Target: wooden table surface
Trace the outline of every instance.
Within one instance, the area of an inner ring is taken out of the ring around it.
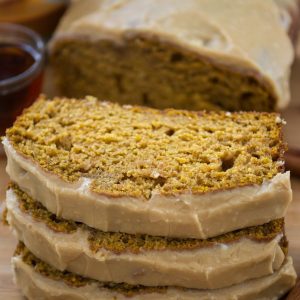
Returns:
[[[13,278],[10,263],[10,258],[13,253],[16,243],[16,239],[12,235],[7,227],[0,224],[0,300],[19,300],[23,299],[13,282]],[[300,177],[292,176],[293,199],[286,216],[286,231],[289,241],[289,254],[293,257],[295,268],[300,278]],[[284,115],[284,116],[288,123],[286,135],[289,144],[300,149],[300,98],[298,99],[297,95],[300,95],[300,59],[294,70],[292,81],[292,93],[293,97],[292,106]],[[4,199],[6,187],[8,182],[8,178],[5,172],[5,167],[6,163],[5,158],[0,156],[0,205]],[[298,295],[288,300],[296,299],[300,299]]]

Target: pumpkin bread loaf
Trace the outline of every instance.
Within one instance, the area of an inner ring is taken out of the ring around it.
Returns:
[[[193,110],[224,110],[235,111],[242,110],[271,111],[285,107],[289,100],[288,80],[293,56],[292,46],[282,22],[282,12],[273,0],[184,0],[151,0],[126,0],[110,1],[87,0],[75,2],[64,17],[50,45],[50,54],[58,87],[63,95],[78,98],[88,95],[125,104],[136,104],[162,108],[181,108]]]

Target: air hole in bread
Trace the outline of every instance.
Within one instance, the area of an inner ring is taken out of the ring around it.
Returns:
[[[144,105],[149,105],[150,101],[149,100],[148,94],[147,93],[143,93],[142,96],[142,101]]]
[[[116,86],[119,92],[122,93],[124,92],[123,82],[123,78],[121,74],[115,74],[114,76],[116,84]]]
[[[165,135],[172,136],[173,136],[175,132],[175,130],[171,128],[169,129],[165,132],[167,134]]]
[[[183,60],[183,55],[180,53],[176,52],[172,54],[170,60],[170,62],[174,63],[179,62]]]
[[[253,96],[254,98],[254,94],[251,92],[245,92],[241,94],[241,99],[244,100],[248,100],[252,98]]]
[[[222,158],[222,163],[221,167],[223,172],[225,172],[230,169],[234,166],[235,158],[233,157],[226,157]]]
[[[220,83],[220,79],[217,77],[213,77],[209,79],[210,82],[214,84],[216,84]]]

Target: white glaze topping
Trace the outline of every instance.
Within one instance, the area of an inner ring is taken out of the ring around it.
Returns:
[[[170,287],[163,293],[152,292],[133,295],[130,299],[135,300],[155,300],[160,299],[165,300],[226,300],[230,299],[235,300],[241,299],[246,300],[263,300],[267,299],[272,300],[278,299],[294,286],[297,276],[293,266],[291,257],[288,257],[285,263],[278,271],[271,275],[247,281],[243,283],[226,288],[214,290],[179,289]],[[128,298],[122,294],[115,291],[99,287],[96,283],[81,287],[72,287],[67,285],[62,282],[49,279],[35,272],[33,268],[23,262],[20,257],[13,257],[12,262],[14,269],[17,284],[21,289],[24,294],[30,300],[42,299],[53,300],[63,299],[90,300],[128,300]]]
[[[89,232],[85,229],[78,229],[73,233],[58,233],[49,229],[45,223],[36,221],[31,217],[19,209],[17,198],[13,191],[9,189],[7,196],[8,221],[16,234],[18,239],[24,242],[28,249],[38,257],[60,270],[66,269],[75,273],[101,281],[124,282],[135,285],[139,284],[150,286],[164,285],[204,289],[219,288],[232,285],[246,280],[271,274],[281,266],[285,257],[279,244],[283,234],[279,234],[271,241],[256,241],[245,238],[232,242],[215,244],[215,246],[205,246],[201,248],[186,250],[182,249],[174,250],[144,250],[139,253],[134,253],[127,251],[116,253],[100,248],[98,252],[91,251],[88,239]]]

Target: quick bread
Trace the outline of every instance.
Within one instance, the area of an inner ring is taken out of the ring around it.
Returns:
[[[13,181],[36,200],[40,201],[49,211],[65,218],[81,222],[101,230],[178,237],[207,238],[238,229],[261,224],[283,217],[291,197],[289,174],[284,172],[283,155],[286,147],[281,137],[282,120],[277,113],[260,113],[192,112],[172,110],[161,111],[140,107],[121,106],[106,102],[99,102],[92,97],[80,100],[55,98],[52,102],[42,98],[23,114],[7,132],[4,147],[8,157],[7,171]]]
[[[62,95],[79,98],[89,94],[99,98],[126,104],[135,104],[151,106],[158,108],[175,108],[195,110],[226,110],[235,111],[242,110],[271,111],[285,107],[290,99],[288,85],[290,69],[293,58],[292,45],[286,32],[288,25],[282,26],[282,14],[273,0],[184,0],[153,1],[127,0],[109,1],[88,0],[74,2],[64,17],[50,44],[50,57],[59,89]]]
[[[185,299],[189,300],[196,299],[218,299],[223,300],[232,298],[236,298],[248,300],[255,299],[259,300],[268,299],[278,299],[282,296],[295,284],[296,278],[296,274],[292,264],[292,260],[289,256],[283,265],[278,271],[271,275],[260,278],[247,281],[239,285],[234,285],[227,288],[215,290],[202,290],[160,286],[156,287],[133,286],[127,284],[105,283],[97,281],[68,272],[61,272],[42,261],[35,256],[23,245],[19,244],[12,262],[14,268],[16,280],[23,293],[29,300],[34,299],[43,299],[45,296],[48,300],[61,298],[87,300],[95,300],[100,299],[107,300],[114,299],[118,300],[131,299]]]
[[[154,236],[107,232],[94,229],[82,224],[60,218],[49,212],[38,202],[34,200],[13,184],[7,193],[6,201],[8,221],[19,240],[23,241],[28,249],[45,262],[62,271],[68,270],[77,274],[101,281],[106,282],[126,283],[134,285],[157,286],[179,286],[188,288],[207,289],[216,289],[239,283],[243,281],[272,274],[281,267],[287,253],[287,242],[284,232],[284,223],[282,219],[272,221],[266,224],[232,232],[227,234],[205,240],[167,238]]]

